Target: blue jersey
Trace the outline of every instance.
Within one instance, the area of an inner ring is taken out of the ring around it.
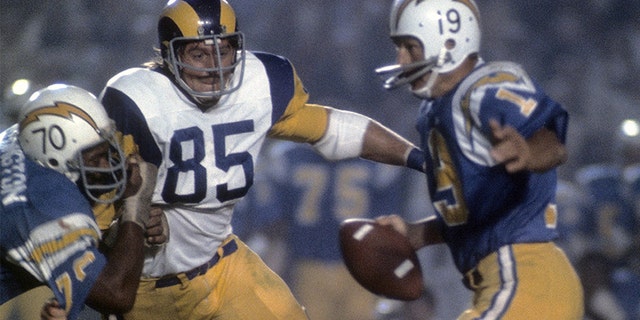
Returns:
[[[443,235],[452,252],[456,266],[463,273],[475,267],[479,260],[505,245],[517,243],[547,242],[557,236],[555,198],[557,176],[555,169],[540,173],[524,172],[509,174],[502,165],[497,164],[490,155],[491,139],[490,119],[496,119],[503,125],[512,126],[527,139],[544,126],[555,132],[564,143],[568,118],[566,111],[541,90],[518,65],[508,62],[480,63],[450,94],[423,103],[417,125],[421,138],[423,150],[427,151],[428,183],[432,202],[444,226]]]
[[[56,298],[68,313],[68,319],[75,319],[83,308],[86,297],[106,263],[106,259],[97,249],[100,232],[94,219],[91,206],[74,183],[65,176],[53,170],[42,166],[26,158],[17,141],[17,124],[0,134],[0,180],[2,184],[0,210],[0,304],[38,285],[44,284],[51,288]],[[33,306],[41,306],[45,301],[36,301]]]
[[[635,200],[629,193],[627,179],[631,176],[628,168],[624,169],[618,166],[610,164],[591,164],[578,169],[576,173],[576,182],[586,191],[588,201],[582,214],[580,228],[583,233],[589,236],[588,248],[604,252],[611,257],[619,257],[626,253],[633,242],[633,238],[637,231],[637,224],[633,205]]]

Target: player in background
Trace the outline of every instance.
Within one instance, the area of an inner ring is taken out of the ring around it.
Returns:
[[[624,179],[634,210],[634,229],[630,245],[623,254],[618,268],[614,270],[613,279],[613,287],[621,306],[625,309],[626,313],[630,319],[640,318],[640,296],[636,294],[640,289],[640,187],[640,158],[636,158],[633,162],[628,164],[625,168],[624,175]],[[640,136],[635,138],[640,140]],[[635,141],[637,146],[639,141]]]
[[[575,179],[577,183],[587,194],[587,203],[582,213],[580,232],[588,236],[587,246],[576,260],[577,271],[582,280],[585,294],[585,315],[589,318],[625,319],[623,308],[619,302],[613,284],[613,273],[620,265],[623,256],[631,246],[631,242],[634,223],[634,215],[632,203],[626,194],[622,168],[619,164],[607,163],[597,163],[582,167],[577,170]]]
[[[576,263],[578,273],[582,280],[585,293],[585,313],[587,318],[633,319],[637,318],[639,297],[631,292],[638,292],[640,285],[640,275],[638,271],[638,226],[640,221],[638,217],[638,202],[637,192],[640,155],[637,120],[625,119],[617,129],[613,156],[610,160],[588,164],[578,169],[575,176],[575,186],[584,190],[586,202],[581,211],[576,230],[566,235],[571,236],[580,235],[585,239],[581,250],[572,254]],[[558,205],[562,204],[562,192],[559,188]]]
[[[422,100],[416,126],[419,132],[427,160],[427,177],[431,199],[438,214],[410,224],[396,215],[377,219],[384,224],[391,224],[408,237],[416,249],[433,244],[446,243],[467,287],[474,292],[472,306],[457,319],[582,319],[584,309],[581,283],[572,265],[562,250],[555,245],[557,218],[555,199],[557,178],[556,167],[567,160],[564,144],[568,115],[562,107],[543,92],[519,65],[511,62],[485,62],[480,56],[480,13],[474,1],[432,0],[398,0],[393,2],[390,18],[390,36],[397,49],[397,65],[377,69],[380,74],[393,74],[385,82],[385,87],[390,89],[408,85],[414,95]]]
[[[0,305],[37,286],[46,285],[53,291],[54,299],[49,304],[53,310],[44,309],[42,314],[59,315],[61,310],[70,319],[75,319],[85,304],[103,312],[124,312],[132,307],[139,275],[142,268],[143,250],[149,217],[148,208],[156,174],[135,153],[126,158],[116,138],[114,126],[96,97],[81,88],[61,84],[50,86],[36,92],[20,111],[19,122],[0,133],[0,172],[2,183],[0,214]],[[100,245],[101,232],[91,207],[95,203],[116,205],[119,218],[117,235],[108,249]],[[32,301],[32,308],[36,310],[44,301]]]
[[[268,265],[282,276],[291,287],[294,294],[305,307],[310,319],[318,320],[327,319],[372,319],[377,297],[360,286],[351,276],[343,263],[338,241],[339,224],[347,218],[372,218],[401,211],[406,197],[404,191],[409,172],[397,167],[356,159],[330,162],[323,158],[308,145],[290,142],[274,142],[269,147],[263,162],[268,167],[264,179],[256,182],[255,186],[235,214],[239,222],[250,220],[255,225],[253,239],[270,239],[264,247],[285,252],[284,256],[280,254],[280,261],[273,261],[270,251],[258,253],[266,259]],[[284,245],[282,249],[273,243]]]
[[[626,194],[633,208],[633,218],[631,224],[624,228],[631,237],[629,245],[621,255],[612,276],[612,287],[620,305],[625,311],[627,318],[632,319],[640,318],[640,295],[636,294],[640,291],[640,119],[624,119],[618,129],[618,147],[619,159],[623,161],[623,177]]]
[[[633,204],[628,196],[622,168],[614,164],[606,163],[600,163],[583,166],[576,171],[576,182],[588,195],[588,201],[583,210],[580,229],[584,233],[589,235],[588,249],[592,251],[599,251],[613,261],[618,261],[631,245],[635,229],[635,220]]]
[[[293,66],[286,58],[268,53],[245,51],[245,37],[237,27],[235,14],[231,6],[224,0],[180,0],[168,2],[160,15],[158,30],[161,57],[144,67],[128,69],[112,77],[100,95],[108,112],[125,135],[132,136],[144,160],[158,168],[158,178],[152,201],[165,212],[170,230],[168,243],[162,249],[146,254],[141,281],[133,311],[124,315],[125,319],[187,319],[307,319],[304,309],[296,300],[283,280],[276,274],[234,234],[231,223],[235,204],[242,199],[253,184],[261,147],[267,137],[310,144],[327,159],[334,160],[357,157],[422,170],[424,155],[413,144],[369,118],[359,114],[309,103],[309,97]]]
[[[638,228],[637,209],[638,200],[636,196],[638,171],[638,122],[632,119],[625,119],[618,128],[614,155],[611,160],[586,165],[578,169],[572,181],[562,180],[558,181],[557,196],[558,210],[560,214],[558,225],[560,236],[556,243],[562,247],[576,267],[583,284],[585,296],[585,314],[586,318],[634,319],[640,297],[630,292],[638,292],[640,277],[634,266],[634,255],[637,251],[636,229]]]
[[[589,239],[591,235],[586,230],[585,213],[588,209],[589,201],[588,192],[580,185],[572,179],[559,179],[558,182],[556,196],[556,201],[559,214],[558,227],[559,236],[555,241],[565,252],[570,260],[574,263],[589,249],[590,243]]]

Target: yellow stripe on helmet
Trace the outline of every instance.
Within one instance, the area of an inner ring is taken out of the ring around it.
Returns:
[[[236,16],[234,11],[232,7],[227,3],[229,2],[222,0],[224,1],[220,1],[221,6],[220,11],[220,24],[225,28],[224,33],[231,33],[236,32]]]
[[[170,5],[170,6],[174,7],[166,10],[161,18],[166,17],[172,20],[178,27],[181,32],[183,37],[195,37],[199,36],[198,31],[198,26],[192,22],[195,21],[199,21],[199,17],[195,10],[187,3],[184,1],[177,1]]]

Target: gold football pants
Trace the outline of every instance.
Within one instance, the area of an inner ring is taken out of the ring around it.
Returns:
[[[457,320],[484,319],[496,319],[577,320],[583,318],[584,308],[582,287],[577,274],[562,250],[553,243],[534,243],[532,244],[519,244],[501,247],[498,251],[482,259],[476,268],[465,275],[465,283],[474,293],[472,308],[465,311]]]
[[[22,294],[15,297],[4,304],[0,305],[0,319],[40,319],[40,314],[43,306],[47,300],[54,297],[54,294],[50,288],[45,285],[41,285]]]
[[[285,282],[262,261],[260,257],[233,234],[217,250],[219,259],[196,274],[183,273],[172,277],[164,277],[160,279],[142,279],[140,285],[133,310],[124,316],[125,319],[183,320],[232,320],[279,319],[284,320],[307,319],[304,309],[296,300]]]

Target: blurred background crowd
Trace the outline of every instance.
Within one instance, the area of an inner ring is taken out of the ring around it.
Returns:
[[[562,243],[584,279],[589,319],[639,319],[640,281],[639,235],[640,213],[640,184],[635,166],[640,164],[640,158],[627,150],[640,150],[637,123],[629,120],[640,119],[640,1],[600,0],[573,1],[567,0],[512,1],[504,0],[476,0],[481,10],[484,32],[481,56],[486,60],[511,60],[519,63],[557,100],[569,110],[570,120],[567,142],[570,152],[569,162],[560,168],[559,204],[561,217]],[[373,69],[394,62],[394,48],[387,35],[390,0],[270,0],[232,1],[249,49],[284,55],[292,61],[315,102],[364,113],[417,142],[414,123],[419,101],[403,90],[386,92]],[[164,0],[95,1],[89,0],[42,1],[26,0],[0,0],[0,130],[15,122],[16,111],[32,92],[54,82],[63,82],[80,86],[98,94],[109,77],[126,68],[139,65],[155,56],[157,15],[165,4]],[[448,259],[446,251],[435,248],[422,253],[433,319],[450,319],[466,307],[467,297],[452,266],[442,262]],[[430,213],[424,197],[408,197],[399,210],[418,219]],[[399,303],[381,300],[377,312],[388,320]],[[240,212],[238,230],[243,230]],[[246,236],[256,236],[249,227]]]

